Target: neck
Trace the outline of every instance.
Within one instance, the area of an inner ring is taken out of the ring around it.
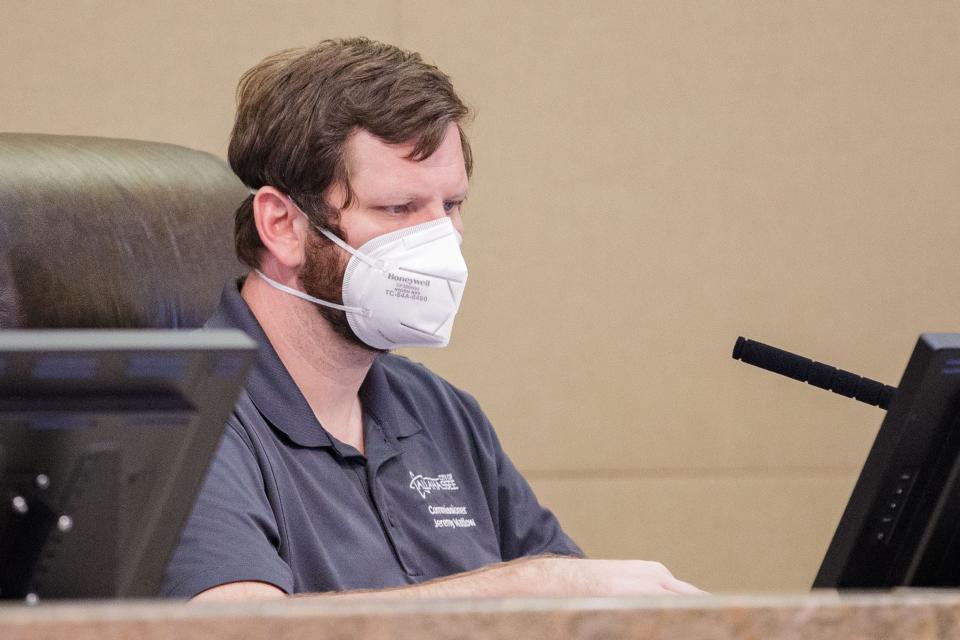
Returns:
[[[361,452],[364,451],[362,416],[359,399],[359,389],[378,354],[349,342],[335,332],[313,304],[272,288],[253,272],[247,278],[241,291],[241,295],[260,324],[283,364],[307,401],[318,420],[331,435]]]

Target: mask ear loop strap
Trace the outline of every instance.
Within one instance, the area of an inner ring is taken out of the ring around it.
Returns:
[[[269,285],[278,290],[309,302],[346,312],[360,315],[366,317],[370,317],[373,313],[368,309],[341,305],[314,297],[310,295],[282,284],[266,276],[257,268],[253,271]]]
[[[253,271],[270,286],[280,291],[312,303],[346,312],[360,315],[364,317],[372,317],[372,311],[367,308],[345,306],[317,298],[306,293],[282,284],[268,277],[258,269]],[[361,261],[376,269],[383,271],[385,266],[382,260],[374,260],[350,247],[347,243],[327,230],[316,226],[312,223],[307,215],[291,197],[291,202],[305,218],[311,226],[324,235],[330,240]],[[250,188],[249,192],[255,197],[259,190]]]
[[[328,230],[315,225],[299,205],[294,201],[292,197],[287,196],[291,202],[304,217],[313,228],[342,249],[374,269],[381,271],[387,270],[384,260],[374,259],[356,250],[340,238]],[[259,189],[248,189],[253,196],[258,193]]]
[[[327,229],[321,228],[316,226],[311,223],[312,226],[332,242],[350,254],[374,269],[381,271],[385,271],[385,264],[383,260],[373,259],[366,255],[358,251]]]

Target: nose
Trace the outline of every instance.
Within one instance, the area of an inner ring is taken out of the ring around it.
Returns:
[[[454,218],[455,210],[451,211],[446,209],[443,201],[428,203],[420,207],[417,213],[415,224],[435,221],[443,218],[450,217]],[[456,218],[454,222],[456,225]]]
[[[460,215],[460,204],[449,209],[446,201],[440,200],[435,202],[430,202],[419,207],[415,219],[411,224],[420,224],[434,221],[449,217],[455,229],[462,234],[463,230],[462,219]]]
[[[447,217],[448,213],[445,208],[443,200],[439,202],[432,203],[427,207],[425,209],[425,214],[424,221],[431,221]]]

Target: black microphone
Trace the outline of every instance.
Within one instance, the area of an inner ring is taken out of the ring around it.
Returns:
[[[896,393],[897,389],[876,381],[761,343],[741,337],[737,338],[732,354],[733,358],[820,388],[829,390],[840,395],[858,400],[867,404],[887,409]]]

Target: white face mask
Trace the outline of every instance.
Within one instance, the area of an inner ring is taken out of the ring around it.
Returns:
[[[371,347],[384,350],[416,346],[445,347],[449,342],[455,316],[459,307],[468,273],[460,248],[462,239],[449,218],[442,218],[377,236],[355,250],[327,229],[317,228],[320,232],[351,255],[345,271],[342,287],[343,306],[320,299],[277,282],[256,271],[270,286],[302,299],[346,312],[349,325],[358,338]]]

